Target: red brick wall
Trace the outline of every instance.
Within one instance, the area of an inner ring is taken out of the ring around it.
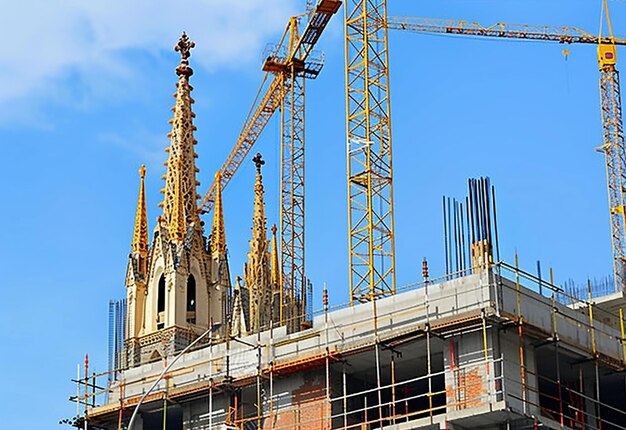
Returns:
[[[484,402],[482,398],[483,394],[483,379],[477,367],[471,370],[463,372],[454,372],[455,380],[453,385],[446,385],[447,404],[457,409],[463,409],[481,406]]]
[[[326,391],[325,378],[321,375],[305,374],[304,383],[297,389],[292,391],[291,396],[291,400],[292,406],[288,409],[276,412],[272,418],[264,421],[264,430],[286,429],[305,430],[321,430],[329,427],[329,421],[322,419],[326,415],[330,415],[329,407],[326,401]]]

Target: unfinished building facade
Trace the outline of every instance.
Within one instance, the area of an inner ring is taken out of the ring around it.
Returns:
[[[623,429],[626,422],[626,390],[623,321],[615,310],[625,305],[621,294],[571,306],[560,302],[563,292],[558,287],[502,262],[458,277],[424,281],[387,298],[334,310],[326,309],[314,317],[312,327],[291,335],[281,326],[240,338],[225,339],[188,353],[168,371],[145,400],[133,429],[294,429],[417,429],[516,428]],[[123,429],[138,402],[165,367],[161,361],[119,371],[114,382],[100,393],[91,387],[91,379],[84,380],[85,417],[92,428]]]

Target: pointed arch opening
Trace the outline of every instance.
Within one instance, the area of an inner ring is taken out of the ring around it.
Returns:
[[[150,356],[149,361],[149,362],[153,362],[162,360],[163,358],[161,354],[156,350],[154,350]]]
[[[159,279],[157,290],[157,329],[161,329],[164,328],[165,318],[165,313],[166,291],[166,285],[164,275],[162,274]]]
[[[196,324],[196,307],[197,303],[196,288],[196,282],[193,274],[190,274],[187,281],[186,298],[186,302],[187,322],[192,324]]]

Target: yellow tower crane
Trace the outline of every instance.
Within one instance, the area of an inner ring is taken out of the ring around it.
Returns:
[[[287,321],[296,328],[302,318],[306,284],[304,264],[304,125],[304,113],[305,79],[316,79],[323,66],[323,57],[313,50],[329,21],[342,4],[339,0],[320,0],[307,14],[308,21],[302,33],[299,32],[298,23],[303,14],[291,18],[279,43],[269,49],[263,67],[265,76],[235,145],[220,170],[221,185],[224,189],[246,157],[276,110],[281,109],[281,190],[280,197],[281,219],[280,223],[281,271],[283,298],[280,311],[280,323]],[[214,203],[216,186],[214,181],[199,204],[200,213],[210,213]]]
[[[385,24],[387,17],[387,0],[346,0],[344,8],[347,144],[348,197],[350,303],[364,302],[395,293],[394,227],[392,181],[392,149],[387,28]]]
[[[616,45],[626,45],[626,40],[614,38],[608,9],[604,0],[604,9],[606,13],[609,30],[609,37],[597,36],[575,27],[535,26],[498,23],[487,28],[478,23],[456,20],[442,20],[405,17],[388,17],[385,24],[388,29],[409,31],[421,33],[430,33],[546,41],[568,43],[594,44],[598,46],[598,58],[600,70],[600,92],[603,138],[603,144],[596,149],[605,154],[610,213],[615,283],[617,291],[626,291],[626,231],[625,214],[626,192],[626,155],[623,126],[619,77],[617,69]]]

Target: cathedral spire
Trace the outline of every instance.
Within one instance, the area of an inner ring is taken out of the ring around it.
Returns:
[[[226,252],[226,243],[225,228],[223,208],[222,203],[221,183],[222,175],[220,170],[215,175],[215,179],[216,187],[215,192],[214,211],[211,240],[211,246],[210,248],[214,258],[217,256]]]
[[[140,178],[140,186],[136,212],[132,244],[131,247],[133,253],[143,258],[147,257],[149,243],[148,232],[147,212],[145,192],[145,176],[146,170],[145,165],[142,165],[139,170]]]
[[[268,326],[272,320],[272,294],[271,261],[268,245],[264,201],[264,191],[262,180],[261,168],[265,163],[262,159],[261,154],[257,154],[253,159],[257,171],[254,189],[255,196],[252,235],[248,257],[248,263],[244,266],[245,278],[245,283],[249,293],[249,316],[250,320],[249,327],[250,332],[257,332]]]
[[[190,51],[195,45],[184,32],[174,48],[181,56],[181,60],[175,71],[179,79],[175,96],[174,116],[170,121],[172,125],[172,131],[167,135],[171,138],[170,147],[165,151],[169,152],[169,158],[166,164],[168,168],[165,176],[166,182],[164,190],[163,213],[163,218],[166,224],[173,225],[174,212],[184,213],[182,219],[184,226],[193,223],[199,227],[197,205],[198,196],[196,188],[199,184],[196,179],[197,170],[194,159],[198,156],[194,151],[194,146],[197,142],[192,133],[197,129],[193,124],[193,119],[195,115],[192,111],[192,105],[194,101],[191,96],[192,86],[188,83],[193,71],[189,64]],[[182,200],[183,211],[176,207],[180,203],[177,198]]]
[[[255,164],[257,173],[254,188],[255,197],[254,204],[253,227],[253,242],[256,242],[258,246],[263,242],[267,242],[267,234],[265,213],[264,194],[264,189],[262,179],[261,168],[265,163],[260,153],[257,153],[253,160]]]

